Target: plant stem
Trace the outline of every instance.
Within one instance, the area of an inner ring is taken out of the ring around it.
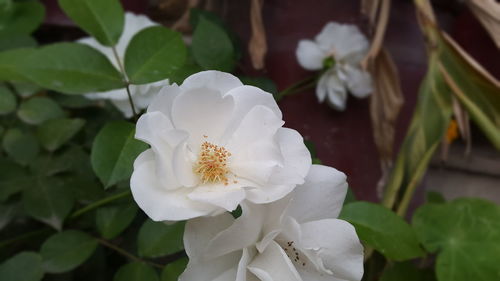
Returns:
[[[69,218],[70,219],[74,219],[101,206],[109,203],[116,200],[130,196],[131,192],[128,190],[123,192],[122,192],[105,198],[98,201],[92,203],[74,212]]]
[[[128,98],[131,108],[134,118],[135,119],[137,119],[137,112],[134,105],[130,90],[130,83],[127,76],[123,65],[120,58],[119,57],[117,52],[115,46],[112,47],[113,54],[116,60],[124,79],[125,86],[127,93]]]
[[[122,248],[101,238],[96,237],[96,239],[100,244],[113,250],[117,252],[127,258],[134,261],[139,262],[146,263],[157,268],[158,268],[162,269],[164,266],[160,264],[149,261],[144,260],[136,256]]]
[[[279,101],[286,96],[301,91],[305,90],[310,87],[314,86],[316,84],[317,80],[322,73],[321,71],[319,74],[317,74],[310,76],[291,85],[282,91],[279,92],[276,96],[276,100]]]
[[[42,227],[44,228],[40,229],[25,233],[10,239],[0,242],[0,248],[2,248],[11,244],[21,241],[31,238],[48,233],[53,230],[47,227]]]

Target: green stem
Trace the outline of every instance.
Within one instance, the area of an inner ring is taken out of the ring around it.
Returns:
[[[322,72],[318,73],[320,74],[317,74],[310,76],[291,85],[282,91],[279,92],[276,96],[276,100],[279,101],[285,97],[285,96],[302,91],[310,87],[315,85]]]
[[[150,265],[161,269],[165,267],[164,266],[160,264],[145,260],[142,259],[136,256],[122,248],[105,240],[101,238],[96,237],[96,239],[100,244],[113,250],[120,254],[129,259],[137,262],[146,263]]]
[[[44,227],[44,228],[22,234],[13,238],[0,242],[0,248],[6,247],[7,246],[21,241],[39,236],[48,233],[52,231],[53,230],[47,227]]]
[[[130,90],[130,83],[126,74],[124,67],[118,54],[115,47],[113,46],[112,48],[113,54],[116,60],[120,70],[124,78],[125,86],[128,98],[131,108],[134,118],[135,119],[137,119],[137,112],[134,105]]]
[[[70,219],[74,219],[101,206],[109,203],[119,199],[128,197],[132,193],[128,190],[123,192],[122,192],[105,198],[101,200],[94,202],[76,211],[68,218]]]

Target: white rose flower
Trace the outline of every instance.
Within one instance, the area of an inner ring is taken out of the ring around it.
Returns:
[[[216,71],[204,71],[188,77],[181,86],[173,85],[164,87],[137,122],[136,138],[150,144],[151,148],[142,153],[135,161],[131,182],[131,189],[136,202],[155,221],[174,220],[184,220],[200,216],[215,215],[236,209],[239,203],[246,199],[257,204],[272,202],[286,196],[298,184],[302,184],[311,164],[311,157],[299,133],[291,129],[283,128],[282,114],[271,94],[252,86],[243,85],[239,79],[230,74]]]
[[[296,54],[299,64],[304,68],[308,70],[321,70],[327,65],[333,63],[333,66],[322,75],[316,87],[316,94],[319,102],[323,102],[328,96],[327,102],[334,108],[341,111],[345,109],[347,96],[347,90],[358,98],[363,98],[369,95],[372,91],[372,80],[370,74],[360,68],[360,62],[363,58],[368,50],[369,44],[366,38],[355,25],[341,24],[330,21],[316,37],[314,41],[310,40],[301,40],[296,50]]]
[[[127,12],[125,15],[125,23],[123,32],[116,46],[117,54],[122,64],[124,59],[126,48],[135,34],[144,29],[158,24],[150,20],[148,17]],[[135,108],[139,110],[145,109],[149,104],[154,95],[164,86],[169,84],[168,79],[141,85],[130,85],[129,87]],[[118,89],[104,92],[91,93],[85,94],[85,97],[92,99],[107,99],[121,111],[126,118],[132,117],[133,113],[129,102],[127,93],[125,88]],[[112,48],[102,45],[92,37],[87,37],[76,41],[94,48],[103,53],[117,69],[121,68],[113,53]]]
[[[288,196],[278,201],[264,205],[242,204],[243,214],[236,220],[228,213],[215,217],[197,218],[187,222],[184,237],[185,250],[191,260],[179,280],[184,281],[336,281],[344,280],[360,281],[363,274],[363,248],[353,226],[347,222],[337,218],[343,204],[347,189],[346,176],[333,168],[319,165],[313,165],[303,185],[299,186]]]

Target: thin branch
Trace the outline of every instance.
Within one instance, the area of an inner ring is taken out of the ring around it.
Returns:
[[[137,112],[134,105],[130,90],[130,83],[127,76],[122,62],[116,50],[115,46],[112,47],[113,54],[118,65],[123,76],[126,90],[128,98],[131,108],[134,118],[135,119],[137,119]]]
[[[128,190],[123,192],[122,192],[108,197],[98,201],[92,203],[74,212],[69,218],[70,219],[74,219],[101,206],[117,200],[120,199],[128,197],[132,193]]]
[[[163,265],[149,261],[142,259],[136,256],[122,248],[108,241],[98,237],[94,238],[102,245],[113,250],[127,258],[134,261],[139,262],[145,263],[157,268],[162,269],[164,268],[164,265]]]

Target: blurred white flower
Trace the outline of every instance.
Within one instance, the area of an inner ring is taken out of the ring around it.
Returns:
[[[151,148],[142,153],[135,161],[131,182],[131,189],[135,200],[148,216],[157,221],[170,220],[183,220],[206,215],[215,215],[236,209],[239,203],[246,199],[257,204],[272,202],[285,196],[294,189],[297,184],[302,184],[311,164],[311,157],[299,133],[291,129],[283,128],[282,114],[271,94],[252,86],[243,85],[238,78],[230,74],[216,71],[204,71],[188,77],[181,86],[173,85],[164,87],[137,122],[136,138],[150,144]]]
[[[355,281],[361,280],[363,273],[363,248],[353,226],[347,222],[337,218],[343,204],[347,189],[346,176],[333,168],[319,165],[313,165],[303,185],[299,186],[290,194],[281,200],[265,205],[242,204],[243,214],[236,220],[228,213],[215,217],[198,218],[187,222],[184,237],[185,248],[190,260],[185,272],[180,277],[179,281],[259,281],[338,281],[342,280]]]
[[[369,95],[372,91],[372,80],[369,73],[362,70],[359,64],[368,50],[369,44],[366,38],[355,25],[341,24],[330,21],[316,37],[314,41],[310,40],[301,40],[296,50],[296,54],[299,64],[304,68],[308,70],[320,70],[326,67],[330,67],[321,77],[316,88],[316,94],[319,101],[322,102],[327,98],[328,103],[336,109],[341,111],[345,109],[347,96],[347,90],[356,97],[363,98]]]
[[[159,25],[148,18],[148,17],[127,12],[125,15],[125,23],[123,32],[116,46],[117,54],[123,65],[126,48],[134,35],[140,31],[148,27]],[[145,109],[149,104],[154,95],[164,86],[169,84],[169,79],[141,85],[129,85],[134,105],[137,110]],[[132,117],[132,111],[125,88],[103,92],[89,93],[84,95],[90,99],[108,99],[128,118]],[[92,37],[87,37],[79,40],[77,42],[85,44],[98,50],[106,56],[117,69],[121,68],[115,57],[111,48],[100,44],[99,42]]]

